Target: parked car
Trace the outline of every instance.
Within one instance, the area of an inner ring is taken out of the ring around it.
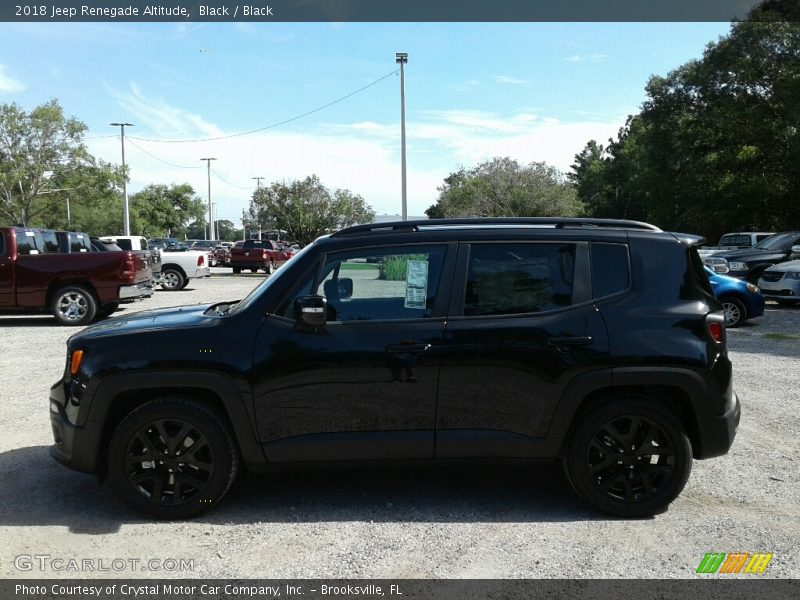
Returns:
[[[104,236],[98,239],[107,244],[112,244],[125,251],[131,251],[135,253],[148,263],[151,268],[153,282],[155,286],[161,283],[162,274],[160,252],[159,250],[149,248],[148,240],[142,236]]]
[[[229,245],[221,244],[214,249],[214,256],[217,264],[224,266],[229,266],[230,262],[232,244]]]
[[[778,233],[763,240],[752,248],[726,251],[704,259],[705,264],[717,273],[723,274],[747,280],[756,284],[764,270],[772,265],[800,258],[800,230]]]
[[[703,258],[717,254],[724,251],[752,247],[771,236],[774,235],[774,232],[736,232],[724,234],[720,239],[717,247],[709,247],[705,246],[699,249],[698,253]]]
[[[151,268],[131,252],[62,252],[57,233],[51,230],[19,227],[0,227],[0,312],[50,312],[61,325],[86,325],[95,319],[107,316],[114,312],[122,301],[148,297],[153,293]]]
[[[800,302],[800,260],[793,260],[775,265],[764,270],[759,281],[759,286],[767,299],[774,300],[781,304],[792,304]],[[792,249],[794,253],[800,254],[800,246]]]
[[[156,518],[182,518],[205,511],[221,501],[242,465],[252,472],[301,464],[358,461],[561,457],[568,480],[582,498],[605,513],[639,518],[665,510],[685,486],[694,459],[707,459],[729,451],[740,419],[740,404],[732,385],[723,312],[695,250],[702,237],[670,234],[644,223],[597,219],[509,218],[414,221],[353,226],[315,241],[242,300],[145,312],[87,329],[69,339],[63,377],[50,390],[50,415],[55,441],[51,455],[76,470],[104,474],[115,491],[133,506]]]
[[[220,242],[217,240],[196,240],[191,243],[189,249],[194,250],[207,252],[209,266],[216,266],[217,262],[214,250]]]
[[[735,278],[719,274],[706,267],[707,274],[714,294],[722,304],[724,312],[726,326],[730,328],[737,327],[749,319],[763,315],[765,304],[764,297],[757,286],[751,283]]]
[[[256,240],[250,239],[236,244],[231,251],[230,265],[235,273],[241,273],[243,269],[248,269],[253,273],[263,270],[269,275],[286,262],[291,256],[282,242],[271,240]]]
[[[208,253],[204,250],[200,251],[186,250],[184,251],[168,252],[162,253],[162,269],[161,288],[167,291],[177,291],[185,288],[188,284],[190,279],[210,276],[210,271],[208,259]]]

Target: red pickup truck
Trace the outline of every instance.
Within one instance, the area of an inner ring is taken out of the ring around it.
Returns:
[[[256,240],[252,239],[237,243],[232,249],[229,264],[232,268],[234,273],[240,273],[244,269],[248,269],[255,274],[259,270],[263,270],[268,274],[272,274],[274,270],[290,259],[293,254],[290,249],[281,242],[272,240]]]
[[[19,227],[0,227],[0,313],[39,312],[51,312],[59,323],[65,325],[85,325],[97,317],[108,316],[117,309],[121,301],[151,296],[153,292],[151,271],[149,265],[131,252],[63,252],[56,231]]]

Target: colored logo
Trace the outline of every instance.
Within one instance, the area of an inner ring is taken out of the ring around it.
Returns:
[[[698,573],[711,573],[732,574],[736,573],[761,574],[765,571],[773,556],[773,553],[706,553],[695,571]]]

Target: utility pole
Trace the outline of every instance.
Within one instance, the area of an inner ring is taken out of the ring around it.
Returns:
[[[260,190],[261,186],[261,180],[265,178],[263,177],[253,177],[250,179],[254,179],[257,180],[257,190]]]
[[[214,224],[213,232],[214,234],[212,239],[217,240],[219,240],[218,219],[215,219]],[[212,204],[213,208],[213,212],[216,217],[217,211],[217,204],[218,203],[214,202]]]
[[[400,79],[401,101],[401,182],[402,204],[402,220],[406,221],[408,217],[407,212],[407,196],[406,173],[406,143],[405,120],[405,102],[404,79],[404,64],[408,62],[408,57],[407,53],[396,53],[396,63],[400,63]]]
[[[208,204],[209,224],[207,230],[207,240],[214,239],[214,219],[212,202],[211,197],[210,164],[212,160],[218,160],[212,157],[213,158],[201,158],[200,161],[204,160],[207,162],[208,184]]]
[[[124,142],[125,128],[126,126],[130,127],[135,125],[126,122],[122,123],[115,122],[110,124],[112,126],[120,126],[122,158],[122,165],[124,173],[123,188],[124,199],[123,210],[124,232],[124,236],[130,236],[130,226],[129,203],[127,187],[127,175],[125,157],[125,146]]]
[[[68,226],[71,226],[71,222],[70,203],[70,198],[68,194],[66,197],[66,210],[67,216]]]
[[[242,210],[242,220],[243,236],[243,240],[247,240],[246,223],[246,215],[245,210]]]

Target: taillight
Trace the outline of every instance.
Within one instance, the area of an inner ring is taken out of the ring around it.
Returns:
[[[711,340],[717,344],[723,344],[725,341],[725,333],[724,314],[709,314],[706,318],[706,326],[708,334]]]
[[[197,259],[197,267],[201,267],[204,266],[204,257],[203,255],[199,255]]]
[[[127,282],[135,282],[135,261],[133,256],[126,256],[123,261],[120,274],[121,279]]]

